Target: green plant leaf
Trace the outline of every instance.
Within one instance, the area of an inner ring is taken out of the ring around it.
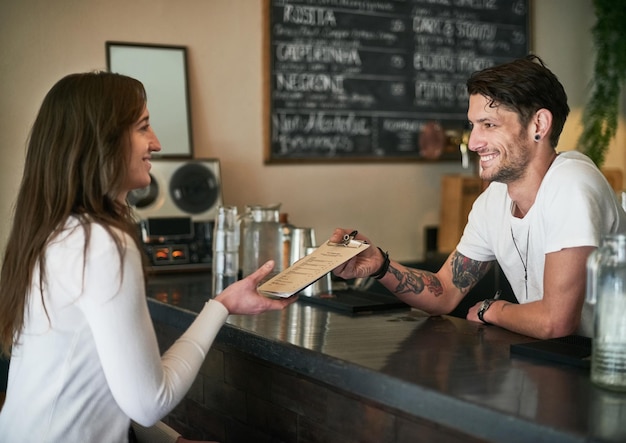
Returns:
[[[618,124],[619,106],[619,99],[622,87],[626,79],[626,9],[622,0],[594,0],[593,4],[597,20],[592,30],[592,35],[596,53],[592,83],[592,92],[583,112],[583,131],[578,141],[577,149],[587,154],[599,167],[603,164],[611,139],[615,136]]]

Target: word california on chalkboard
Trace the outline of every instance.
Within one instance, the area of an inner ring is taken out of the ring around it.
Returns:
[[[345,161],[409,161],[456,160],[460,158],[459,146],[466,131],[468,97],[465,80],[475,71],[525,56],[529,50],[528,36],[529,0],[266,0],[265,43],[268,51],[266,74],[266,144],[265,161],[269,163]]]

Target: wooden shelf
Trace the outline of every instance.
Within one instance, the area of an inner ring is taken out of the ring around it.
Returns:
[[[467,222],[468,215],[475,200],[484,189],[484,182],[480,177],[456,175],[443,176],[441,190],[440,219],[439,230],[437,240],[438,252],[445,253],[452,252],[456,247],[462,235],[465,226]]]

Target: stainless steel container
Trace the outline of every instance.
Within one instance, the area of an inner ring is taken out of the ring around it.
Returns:
[[[318,296],[332,293],[332,286],[331,273],[329,272],[319,279],[298,293],[302,296],[312,297],[313,296]],[[316,250],[316,247],[308,247],[305,252],[307,256],[312,253]]]

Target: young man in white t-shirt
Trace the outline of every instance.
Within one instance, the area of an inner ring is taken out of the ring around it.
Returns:
[[[404,302],[434,315],[450,313],[497,261],[510,283],[519,304],[490,299],[478,303],[469,309],[466,319],[497,325],[515,332],[539,338],[559,337],[575,333],[591,335],[590,319],[583,315],[586,280],[586,260],[604,235],[626,231],[626,216],[604,176],[588,157],[576,151],[557,153],[556,147],[569,111],[565,90],[554,74],[535,55],[474,73],[467,82],[469,98],[468,119],[472,128],[468,147],[480,157],[480,177],[491,183],[475,202],[460,242],[437,273],[408,268],[391,259],[379,248],[371,247],[334,271],[340,277],[349,278],[373,276]],[[351,230],[336,229],[330,241],[338,241]],[[368,239],[358,234],[357,239]]]

